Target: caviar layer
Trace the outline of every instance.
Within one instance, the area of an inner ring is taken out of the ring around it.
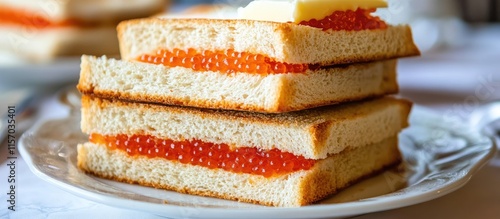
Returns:
[[[338,31],[342,30],[351,31],[367,30],[378,29],[383,29],[387,28],[387,24],[378,17],[371,15],[377,9],[362,9],[358,8],[357,10],[337,11],[326,17],[320,20],[312,19],[308,21],[302,21],[298,24],[319,28],[323,30],[331,30]]]
[[[293,73],[303,73],[307,70],[315,67],[305,64],[293,64],[274,61],[270,58],[260,54],[255,54],[244,52],[237,52],[231,49],[224,51],[209,51],[207,50],[199,52],[194,49],[183,50],[179,49],[168,50],[164,49],[160,49],[151,54],[146,54],[139,57],[138,61],[155,64],[160,64],[171,67],[179,67],[191,68],[196,71],[215,71],[228,73],[243,72],[247,73],[268,74]]]
[[[209,143],[198,140],[194,140],[174,141],[166,139],[161,139],[148,135],[132,135],[130,136],[122,134],[112,136],[96,134],[91,134],[89,138],[89,142],[105,145],[112,150],[119,150],[124,151],[130,156],[146,156],[150,158],[161,158],[182,163],[201,166],[213,169],[217,168],[236,173],[245,173],[259,175],[267,177],[286,174],[301,170],[308,170],[315,164],[315,160],[307,159],[302,156],[297,156],[287,152],[283,152],[277,149],[267,150],[263,150],[251,147],[243,147],[233,149],[226,144],[217,144]]]
[[[77,25],[77,21],[67,20],[58,22],[54,22],[47,19],[44,15],[43,11],[36,12],[23,9],[12,8],[4,6],[0,6],[0,24],[5,24],[16,25],[35,28],[37,29],[52,28],[68,26]]]

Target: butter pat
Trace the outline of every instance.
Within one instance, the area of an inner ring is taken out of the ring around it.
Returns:
[[[387,7],[387,2],[384,0],[256,0],[249,3],[246,7],[238,9],[238,17],[241,19],[260,20],[280,22],[293,22],[297,23],[314,19],[320,20],[336,11],[356,10],[357,8],[361,8],[365,9]]]
[[[319,20],[324,18],[330,15],[335,11],[340,11],[355,10],[358,8],[367,9],[376,8],[387,7],[387,2],[384,0],[295,0],[295,9],[293,12],[293,22],[307,21],[313,19]]]

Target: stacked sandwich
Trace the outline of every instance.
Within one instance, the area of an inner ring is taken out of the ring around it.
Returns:
[[[43,0],[0,0],[0,38],[0,52],[7,53],[18,59],[34,62],[50,61],[57,57],[64,56],[71,56],[85,54],[98,54],[119,55],[118,42],[116,36],[116,25],[123,20],[149,16],[165,9],[167,0],[90,0],[55,0],[51,1]]]
[[[331,11],[325,19],[294,20],[288,22],[247,19],[223,20],[199,19],[165,19],[151,18],[122,22],[118,27],[122,61],[101,57],[83,56],[78,87],[83,94],[81,129],[90,136],[88,142],[78,146],[78,167],[84,171],[101,177],[181,192],[274,206],[300,206],[310,204],[336,192],[361,179],[381,171],[401,161],[397,137],[399,132],[406,126],[411,102],[386,96],[398,92],[395,58],[419,54],[412,41],[408,26],[392,26],[371,15],[373,5],[368,5],[364,0],[352,10],[330,7]]]

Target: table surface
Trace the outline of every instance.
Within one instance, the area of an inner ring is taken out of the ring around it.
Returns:
[[[468,39],[463,45],[438,52],[426,53],[422,57],[400,60],[399,71],[400,95],[413,101],[417,104],[429,107],[444,115],[453,115],[466,119],[473,110],[485,103],[496,100],[500,100],[500,26],[477,29],[469,33]],[[17,159],[16,172],[16,212],[9,211],[6,204],[7,196],[6,180],[8,175],[7,156],[7,145],[4,141],[0,146],[0,159],[1,201],[0,218],[160,218],[147,213],[111,207],[89,201],[65,192],[51,184],[40,179],[32,173],[22,159]],[[368,214],[356,217],[360,219],[379,218],[500,218],[500,154],[498,154],[486,165],[462,188],[448,195],[423,203],[398,209]],[[58,103],[56,98],[52,96],[45,99],[40,105],[37,113],[43,117],[48,116],[58,116],[67,112],[67,108]]]

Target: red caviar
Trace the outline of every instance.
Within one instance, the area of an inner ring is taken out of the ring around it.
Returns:
[[[51,21],[44,16],[43,11],[30,11],[23,9],[19,9],[11,8],[4,6],[0,6],[0,24],[9,24],[33,27],[38,29],[59,27],[76,25],[78,22],[71,20],[58,21],[58,22]]]
[[[303,21],[298,24],[321,28],[324,30],[334,30],[336,31],[341,30],[354,31],[370,29],[385,29],[388,25],[378,17],[370,15],[376,10],[374,9],[361,9],[359,8],[355,11],[350,10],[344,11],[336,11],[332,14],[320,20],[312,19],[308,21]]]
[[[251,147],[244,147],[232,149],[226,144],[219,144],[209,143],[198,140],[194,140],[174,141],[166,139],[161,139],[147,135],[134,135],[130,136],[123,134],[112,136],[96,134],[90,134],[90,142],[107,145],[111,149],[118,149],[126,152],[131,156],[146,156],[150,158],[162,158],[187,164],[202,166],[212,169],[218,168],[237,173],[244,173],[261,175],[267,177],[289,173],[301,170],[308,170],[315,164],[315,160],[307,159],[302,156],[297,156],[287,152],[283,152],[277,149],[263,150]]]
[[[244,52],[237,52],[231,49],[224,51],[207,51],[199,52],[193,49],[184,50],[178,49],[169,50],[161,49],[154,54],[146,54],[139,57],[138,61],[156,64],[160,64],[171,67],[182,67],[191,68],[196,71],[216,71],[229,73],[240,72],[264,74],[295,73],[304,73],[310,66],[306,64],[293,64],[274,61],[263,55]]]

